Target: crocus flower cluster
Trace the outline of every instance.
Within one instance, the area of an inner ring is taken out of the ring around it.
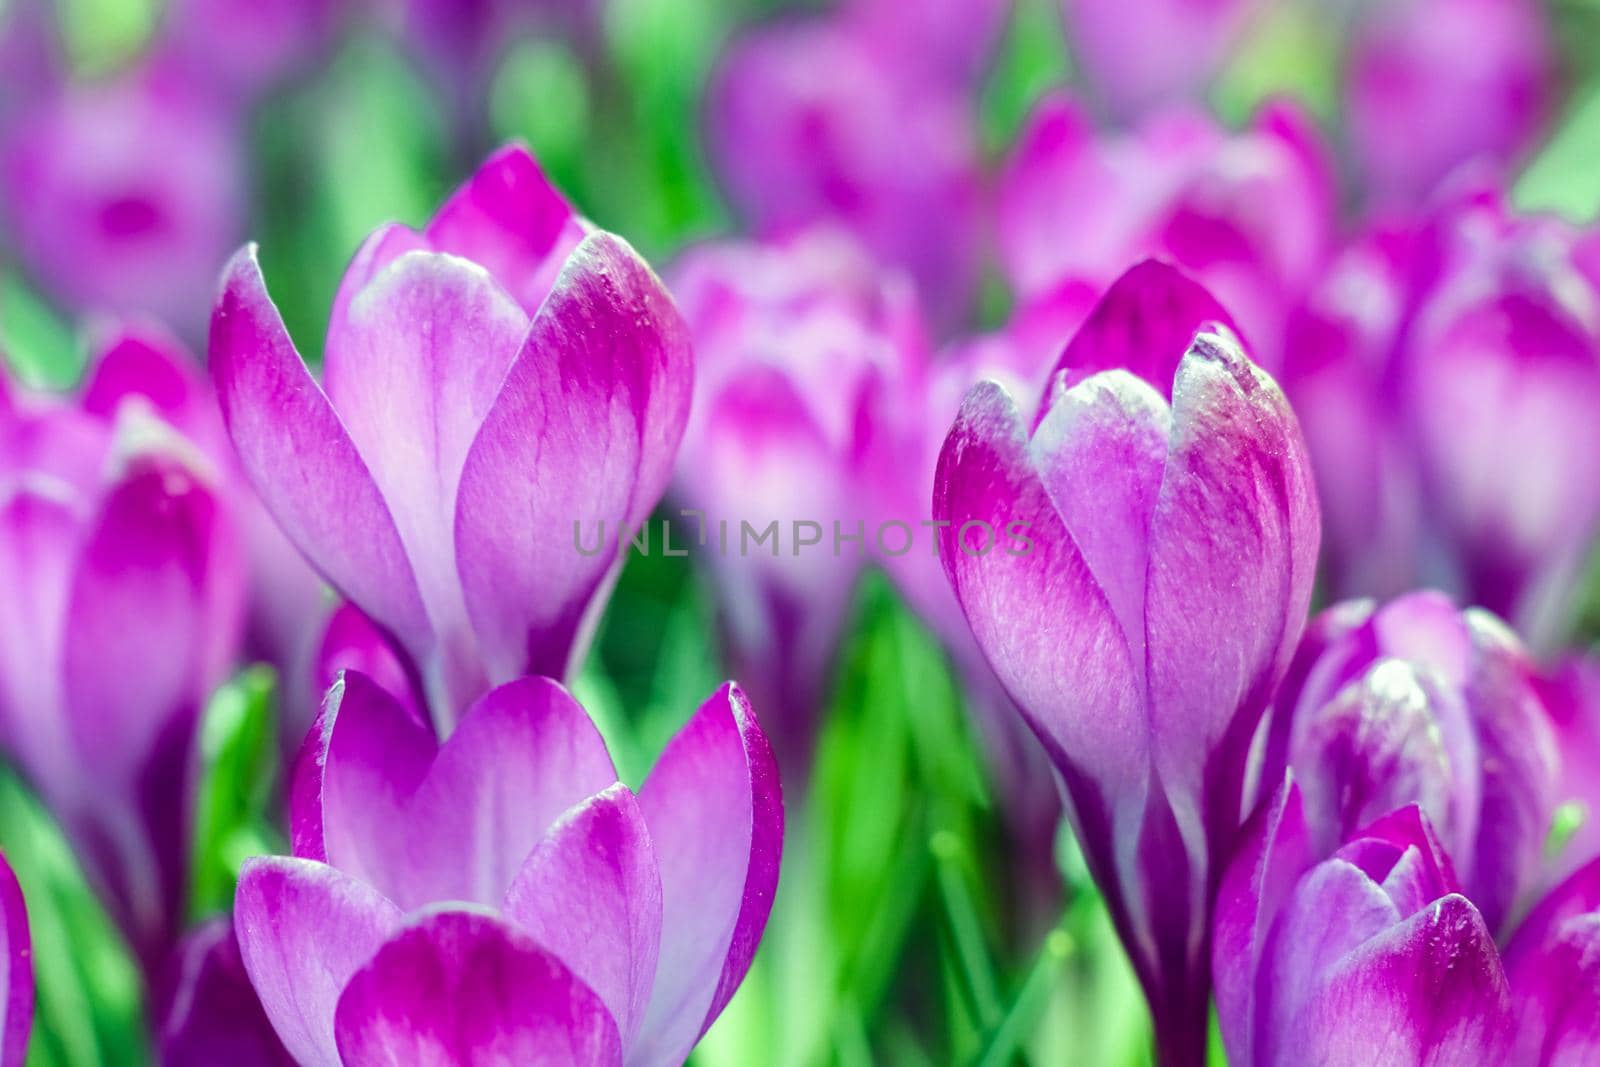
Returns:
[[[251,860],[242,873],[234,914],[243,963],[283,1044],[302,1063],[467,1062],[678,1064],[721,1011],[749,966],[772,904],[782,843],[782,803],[772,753],[742,693],[727,685],[711,697],[672,740],[638,794],[618,782],[604,743],[581,706],[549,679],[527,678],[493,689],[468,710],[446,742],[364,675],[351,671],[333,689],[292,793],[293,857]]]

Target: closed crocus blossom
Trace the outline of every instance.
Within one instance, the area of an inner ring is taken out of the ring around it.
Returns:
[[[1264,8],[1263,0],[1137,0],[1131,5],[1121,0],[1061,0],[1061,9],[1072,50],[1095,96],[1114,114],[1126,120],[1166,103],[1201,100],[1204,90]]]
[[[1350,145],[1371,197],[1383,203],[1418,204],[1452,172],[1466,164],[1486,164],[1508,172],[1533,145],[1553,109],[1558,60],[1545,5],[1536,0],[1395,0],[1361,5],[1353,28],[1345,68],[1345,113]]]
[[[846,227],[882,264],[907,271],[916,280],[925,304],[944,327],[958,324],[969,306],[978,277],[981,236],[981,173],[976,131],[966,86],[928,77],[924,66],[893,45],[900,37],[867,30],[862,23],[841,16],[782,21],[749,32],[731,44],[708,88],[708,150],[732,201],[760,237],[780,237],[820,224]]]
[[[57,85],[33,98],[31,105],[17,114],[0,140],[0,185],[5,223],[18,257],[59,302],[82,312],[151,313],[191,337],[203,325],[204,298],[242,232],[244,183],[234,114],[200,92],[171,65],[151,63],[105,82]]]
[[[1162,1061],[1196,1064],[1204,1059],[1211,903],[1223,862],[1242,822],[1242,792],[1251,738],[1304,624],[1317,550],[1318,518],[1308,465],[1293,416],[1276,385],[1247,359],[1212,296],[1172,267],[1149,261],[1114,284],[1067,349],[1031,428],[1003,388],[985,383],[969,392],[939,460],[934,517],[946,522],[940,548],[946,571],[981,650],[1045,747],[1063,782],[1074,827],[1151,1004]]]
[[[1443,595],[1416,592],[1376,609],[1369,601],[1341,604],[1319,617],[1280,692],[1265,761],[1268,781],[1281,774],[1283,752],[1297,780],[1308,830],[1319,847],[1328,849],[1364,824],[1412,802],[1424,811],[1447,849],[1464,887],[1492,931],[1500,931],[1540,874],[1542,852],[1556,798],[1554,785],[1559,763],[1550,718],[1538,689],[1534,664],[1504,624],[1479,609],[1460,611]]]
[[[1514,998],[1516,1018],[1516,1050],[1512,1062],[1529,1067],[1562,1067],[1595,1063],[1600,1056],[1600,964],[1600,860],[1579,869],[1532,910],[1505,951],[1505,965]]]
[[[1555,646],[1568,626],[1577,579],[1600,521],[1600,486],[1588,473],[1600,447],[1600,426],[1590,415],[1600,404],[1600,294],[1586,262],[1587,236],[1550,217],[1513,217],[1494,192],[1468,188],[1425,216],[1373,230],[1346,249],[1292,319],[1286,347],[1285,385],[1306,427],[1328,520],[1329,576],[1335,595],[1393,595],[1418,585],[1436,586],[1503,616],[1540,651]]]
[[[690,249],[673,268],[671,284],[692,331],[696,348],[697,397],[680,458],[677,497],[702,515],[705,547],[718,583],[734,660],[760,707],[771,708],[784,760],[799,759],[816,722],[830,665],[860,569],[875,553],[880,520],[891,517],[907,524],[889,535],[892,550],[911,538],[910,550],[931,557],[922,500],[915,514],[880,514],[879,471],[895,462],[904,399],[917,394],[925,355],[915,297],[904,279],[884,278],[858,246],[836,231],[818,230],[785,241],[713,244]],[[895,469],[903,485],[905,465]]]
[[[467,713],[446,743],[364,676],[352,671],[333,690],[300,766],[291,807],[294,857],[253,858],[243,868],[233,913],[245,967],[280,1038],[300,1064],[403,1062],[677,1065],[682,1062],[741,982],[761,937],[776,887],[782,840],[782,801],[771,751],[742,692],[728,684],[713,695],[674,738],[637,794],[619,782],[604,744],[584,710],[557,683],[530,676],[490,691]]]
[[[1195,276],[1230,309],[1258,361],[1275,373],[1279,341],[1288,312],[1313,282],[1328,252],[1334,219],[1333,178],[1311,122],[1286,103],[1266,106],[1246,131],[1230,132],[1199,110],[1181,107],[1160,110],[1128,132],[1101,132],[1073,99],[1052,93],[1037,105],[1004,167],[997,191],[997,233],[1002,267],[1024,307],[1075,283],[1103,291],[1131,263],[1148,255],[1168,260]]]
[[[545,180],[526,150],[511,146],[491,157],[420,232],[394,224],[373,233],[347,270],[331,315],[321,385],[302,363],[269,296],[251,247],[230,263],[212,320],[210,358],[224,416],[246,472],[285,533],[331,584],[397,642],[447,732],[449,709],[463,708],[492,685],[530,672],[562,676],[576,663],[620,561],[616,553],[580,553],[574,528],[632,529],[648,515],[666,485],[687,412],[693,370],[686,328],[660,281],[624,241],[586,226]]]
[[[136,342],[114,346],[98,361],[78,398],[13,393],[9,410],[0,407],[0,587],[9,591],[0,601],[0,718],[5,746],[66,829],[94,882],[147,967],[160,964],[184,904],[193,738],[201,709],[238,654],[247,577],[239,531],[216,466],[159,415],[157,381],[127,372],[130,362],[147,366]]]
[[[34,981],[32,965],[32,945],[25,902],[20,885],[7,859],[0,853],[0,941],[0,959],[4,960],[0,974],[0,1067],[20,1067],[25,1062],[34,1009]]]
[[[1505,1059],[1511,1035],[1511,1000],[1504,968],[1483,917],[1457,884],[1448,858],[1421,812],[1412,805],[1380,817],[1329,851],[1317,846],[1298,789],[1291,781],[1256,815],[1223,881],[1218,901],[1214,948],[1217,1013],[1229,1063],[1245,1067],[1304,1064],[1452,1067],[1519,1061]]]

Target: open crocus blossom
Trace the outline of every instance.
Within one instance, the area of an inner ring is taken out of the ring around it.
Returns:
[[[1229,1064],[1247,1067],[1302,1064],[1458,1067],[1525,1061],[1505,1059],[1511,1035],[1510,992],[1498,952],[1480,913],[1457,886],[1448,858],[1421,812],[1413,805],[1386,814],[1327,853],[1315,844],[1297,787],[1291,781],[1257,815],[1224,880],[1218,903],[1215,937],[1216,1005]]]
[[[1297,780],[1307,826],[1314,842],[1326,851],[1363,825],[1408,803],[1424,810],[1450,855],[1464,887],[1492,931],[1500,932],[1540,873],[1542,852],[1554,807],[1558,761],[1551,721],[1537,688],[1534,665],[1504,624],[1479,609],[1460,611],[1443,595],[1417,592],[1377,609],[1369,602],[1342,603],[1317,619],[1280,692],[1264,763],[1268,782],[1280,777],[1284,752]]]
[[[603,741],[581,705],[549,679],[528,677],[491,690],[469,711],[446,743],[364,676],[351,670],[333,690],[300,766],[291,801],[294,857],[250,859],[241,875],[233,914],[244,965],[281,1040],[301,1064],[442,1063],[680,1064],[739,986],[760,940],[776,888],[782,840],[782,800],[771,750],[740,690],[729,684],[713,695],[674,738],[637,794],[619,782]]]
[[[1295,420],[1277,386],[1245,357],[1222,309],[1204,289],[1171,267],[1150,261],[1132,269],[1110,289],[1066,350],[1032,427],[1002,387],[983,383],[969,392],[940,457],[934,502],[944,566],[979,646],[1044,745],[1062,779],[1075,829],[1152,1006],[1163,1063],[1198,1063],[1204,1059],[1211,897],[1242,820],[1243,784],[1252,735],[1304,626],[1317,550],[1318,515],[1309,468]]]
[[[146,966],[157,966],[175,932],[185,899],[193,737],[205,701],[233,664],[241,637],[247,576],[241,537],[221,473],[200,447],[167,421],[183,411],[180,371],[150,338],[128,333],[102,352],[78,396],[69,398],[17,392],[0,405],[0,587],[10,591],[0,599],[0,722],[6,747],[72,839],[91,877]]]
[[[667,483],[688,407],[693,369],[687,330],[660,281],[624,241],[583,224],[521,147],[499,151],[449,199],[423,231],[389,225],[370,236],[348,268],[331,312],[321,386],[302,363],[269,296],[251,247],[230,263],[212,320],[210,358],[224,415],[246,472],[287,535],[330,582],[396,641],[438,716],[466,706],[491,685],[532,672],[564,677],[581,652],[621,560],[617,553],[579,553],[574,529],[632,530],[648,515]]]
[[[915,295],[906,279],[881,277],[869,256],[841,232],[815,229],[781,242],[707,244],[687,251],[671,272],[672,287],[693,332],[696,354],[696,402],[680,458],[677,484],[681,500],[702,513],[704,540],[725,610],[727,635],[738,674],[778,727],[780,753],[787,762],[813,729],[858,572],[875,551],[879,471],[891,458],[905,397],[917,395],[926,353]],[[893,549],[922,533],[919,514],[895,515],[907,528],[892,535]],[[932,558],[926,541],[911,550]]]

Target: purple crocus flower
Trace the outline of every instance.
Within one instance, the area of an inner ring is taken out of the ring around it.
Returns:
[[[108,348],[76,399],[16,393],[0,409],[0,589],[0,723],[5,745],[73,840],[94,882],[147,967],[157,968],[183,911],[192,740],[202,707],[235,660],[242,628],[247,575],[239,532],[221,474],[203,452],[159,416],[169,381],[144,373],[159,365],[137,339]]]
[[[1279,694],[1265,759],[1267,782],[1280,778],[1285,754],[1297,784],[1308,832],[1319,849],[1326,853],[1361,826],[1407,804],[1418,804],[1448,850],[1467,893],[1492,931],[1500,931],[1540,875],[1542,850],[1556,800],[1554,785],[1558,771],[1556,741],[1531,662],[1518,641],[1497,619],[1478,609],[1461,611],[1440,593],[1414,593],[1377,608],[1368,601],[1336,605],[1316,620]]]
[[[154,315],[188,335],[197,331],[205,314],[204,297],[240,235],[244,211],[244,181],[234,114],[196,89],[171,65],[149,64],[105,82],[57,85],[15,116],[0,144],[0,198],[9,239],[20,259],[55,298],[77,311]]]
[[[1584,866],[1551,893],[1529,915],[1506,950],[1504,960],[1515,1003],[1516,1041],[1512,1062],[1533,1067],[1557,1067],[1592,1063],[1600,1052],[1600,1001],[1594,994],[1600,983],[1600,860]]]
[[[5,961],[0,973],[0,1067],[20,1067],[25,1062],[34,1009],[34,987],[31,940],[26,907],[22,891],[14,872],[5,856],[0,853],[0,957]]]
[[[214,1067],[217,1063],[238,1067],[290,1067],[294,1062],[277,1037],[246,974],[231,922],[225,916],[208,920],[186,934],[175,951],[163,997],[159,1037],[161,1063],[168,1067]]]
[[[1266,5],[1260,0],[1137,0],[1131,5],[1123,0],[1061,0],[1061,11],[1076,59],[1097,98],[1114,114],[1125,119],[1142,115],[1164,104],[1199,100],[1212,77],[1217,73]]]
[[[1555,788],[1556,799],[1577,822],[1576,826],[1560,828],[1569,831],[1565,840],[1550,842],[1558,848],[1546,856],[1548,869],[1544,884],[1554,886],[1583,866],[1600,857],[1600,657],[1590,654],[1571,656],[1550,668],[1539,681],[1539,689],[1551,721],[1561,770]]]
[[[713,76],[708,93],[708,151],[732,201],[760,237],[781,237],[822,223],[847,227],[883,264],[910,272],[926,304],[946,327],[960,323],[977,282],[981,237],[981,176],[978,143],[966,84],[929,78],[925,62],[912,62],[899,36],[867,31],[865,22],[840,16],[784,21],[750,31],[732,44]]]
[[[1193,274],[1229,307],[1261,364],[1275,372],[1284,319],[1318,273],[1329,249],[1334,218],[1333,178],[1312,124],[1290,105],[1267,106],[1246,131],[1231,134],[1202,112],[1181,107],[1160,111],[1128,133],[1102,134],[1074,100],[1052,93],[1037,105],[1003,172],[997,194],[998,240],[1003,268],[1024,307],[1075,283],[1101,292],[1131,264],[1148,255],[1166,259]]]
[[[1531,148],[1554,107],[1558,56],[1545,6],[1536,0],[1392,0],[1360,5],[1345,64],[1345,110],[1351,148],[1370,194],[1381,202],[1418,204],[1455,169],[1475,161],[1506,171]]]
[[[915,298],[904,279],[883,278],[864,251],[837,231],[812,231],[781,242],[707,244],[687,251],[672,271],[672,287],[694,335],[698,394],[678,465],[679,498],[703,514],[705,540],[723,603],[734,663],[760,706],[772,709],[785,761],[799,758],[814,728],[831,662],[861,567],[876,554],[880,471],[892,464],[903,482],[907,466],[893,464],[908,398],[918,395],[926,352]],[[894,514],[909,530],[893,534],[895,551],[904,535],[922,540],[913,550],[932,558],[920,514]],[[774,522],[777,532],[757,542]]]
[[[1508,1062],[1511,1010],[1507,979],[1492,937],[1476,907],[1458,888],[1448,858],[1421,811],[1412,805],[1385,815],[1329,851],[1318,846],[1297,786],[1290,782],[1252,820],[1241,849],[1228,868],[1218,900],[1214,947],[1217,1013],[1230,1064],[1247,1067],[1309,1063],[1449,1067]]]
[[[1504,617],[1538,649],[1551,648],[1567,625],[1574,588],[1600,521],[1600,484],[1587,475],[1600,448],[1600,425],[1590,416],[1600,405],[1600,300],[1586,236],[1551,218],[1513,218],[1495,193],[1469,189],[1421,219],[1376,228],[1346,249],[1293,318],[1286,346],[1285,384],[1307,429],[1328,521],[1329,572],[1335,595],[1393,595],[1418,585],[1437,586]]]
[[[211,324],[211,362],[225,419],[246,472],[287,535],[334,587],[392,637],[447,733],[450,715],[495,684],[530,672],[564,676],[576,663],[621,560],[616,552],[580,552],[575,530],[632,530],[648,515],[667,483],[690,399],[692,364],[686,327],[658,279],[624,241],[586,226],[552,188],[525,150],[511,146],[491,157],[420,232],[394,224],[373,233],[349,267],[332,310],[321,386],[305,367],[267,293],[252,247],[230,263]]]
[[[328,49],[346,4],[341,0],[171,0],[165,7],[154,48],[204,84],[242,103],[254,94],[269,89]]]
[[[1309,467],[1294,417],[1273,381],[1248,360],[1211,294],[1170,266],[1148,261],[1115,283],[1066,350],[1035,418],[1025,419],[1004,389],[989,382],[969,392],[939,460],[934,518],[948,522],[939,545],[947,573],[983,654],[1044,745],[1063,782],[1074,828],[1151,1004],[1163,1062],[1199,1063],[1204,1056],[1209,974],[1208,932],[1214,890],[1243,818],[1243,787],[1251,738],[1304,625],[1317,551],[1318,515]]]
[[[547,678],[527,677],[490,691],[464,715],[451,738],[440,745],[431,729],[364,676],[351,671],[334,687],[292,790],[293,857],[250,859],[242,871],[233,912],[244,965],[281,1040],[302,1065],[387,1062],[630,1064],[680,1064],[741,983],[763,932],[776,887],[782,840],[782,800],[771,750],[740,690],[728,684],[712,696],[671,741],[638,794],[619,783],[603,741],[582,707]]]

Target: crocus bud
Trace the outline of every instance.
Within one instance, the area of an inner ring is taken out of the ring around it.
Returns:
[[[1073,100],[1055,93],[1039,102],[1006,165],[997,192],[997,227],[1002,266],[1024,305],[1075,281],[1102,291],[1132,263],[1148,255],[1168,260],[1192,273],[1231,310],[1261,365],[1276,371],[1279,340],[1288,311],[1315,278],[1330,244],[1335,209],[1332,172],[1309,120],[1289,105],[1269,105],[1244,132],[1231,133],[1200,111],[1183,108],[1161,110],[1127,133],[1101,133]]]
[[[1416,592],[1376,610],[1369,602],[1333,607],[1279,693],[1266,758],[1266,781],[1282,774],[1278,754],[1285,749],[1301,795],[1308,829],[1319,849],[1328,850],[1363,825],[1405,804],[1418,804],[1444,843],[1467,893],[1493,931],[1500,930],[1540,873],[1541,854],[1554,805],[1558,759],[1550,719],[1536,687],[1535,669],[1517,639],[1499,621],[1481,610],[1460,611],[1443,595]]]
[[[390,225],[370,236],[345,274],[331,314],[321,385],[307,371],[269,297],[252,248],[241,251],[229,266],[213,317],[210,357],[224,416],[246,473],[289,538],[333,586],[399,643],[446,731],[450,714],[496,683],[534,671],[563,676],[580,656],[620,560],[615,552],[583,553],[573,533],[595,526],[632,531],[649,513],[666,485],[687,411],[693,373],[687,331],[660,281],[624,241],[584,225],[548,183],[526,151],[512,146],[490,158],[421,231]]]
[[[948,576],[984,655],[1044,745],[1062,779],[1074,827],[1151,1003],[1161,1055],[1171,1063],[1199,1062],[1204,1056],[1211,904],[1222,864],[1242,822],[1242,792],[1251,738],[1304,625],[1317,549],[1318,517],[1308,464],[1293,415],[1275,384],[1246,358],[1221,309],[1205,290],[1171,267],[1152,262],[1135,267],[1112,287],[1067,350],[1031,428],[1005,390],[989,383],[970,391],[939,459],[934,516],[949,523],[939,546]]]
[[[1536,0],[1390,0],[1362,4],[1351,34],[1344,89],[1347,124],[1353,153],[1373,198],[1390,203],[1419,203],[1448,175],[1462,165],[1477,162],[1508,170],[1531,147],[1552,110],[1558,61],[1545,7]]]
[[[1480,913],[1457,886],[1448,859],[1423,814],[1413,805],[1383,816],[1328,853],[1318,848],[1307,823],[1299,789],[1290,781],[1254,818],[1224,878],[1218,900],[1214,946],[1217,1013],[1229,1063],[1247,1067],[1309,1063],[1357,1064],[1378,1056],[1385,1065],[1467,1065],[1505,1062],[1510,1037],[1510,997],[1499,955]]]
[[[24,898],[15,874],[5,856],[0,853],[0,941],[0,952],[3,956],[3,964],[0,968],[0,1067],[20,1067],[25,1062],[34,1009],[34,983],[32,957],[32,944]]]
[[[920,66],[904,62],[904,54],[886,47],[896,36],[867,32],[845,19],[778,22],[737,39],[723,58],[708,91],[708,150],[732,201],[760,236],[781,236],[820,224],[846,227],[883,264],[907,271],[916,281],[925,303],[946,326],[959,323],[971,300],[979,267],[981,170],[976,133],[965,88],[928,79]]]
[[[771,750],[741,692],[729,684],[712,696],[672,740],[637,795],[618,781],[605,745],[584,710],[556,682],[531,676],[492,690],[465,714],[446,743],[366,677],[352,671],[333,690],[301,763],[291,811],[294,857],[253,858],[242,872],[233,913],[245,968],[278,1035],[299,1063],[485,1061],[497,1055],[518,1062],[680,1064],[737,989],[760,941],[776,888],[782,836],[782,801]]]
[[[1538,1067],[1591,1063],[1600,1053],[1600,1015],[1594,990],[1600,986],[1600,864],[1599,860],[1581,868],[1555,889],[1530,913],[1507,948],[1504,959],[1515,1004],[1516,1033],[1515,1054],[1508,1062]]]
[[[1061,0],[1061,11],[1075,56],[1092,90],[1110,112],[1125,119],[1135,117],[1163,104],[1200,100],[1211,78],[1221,69],[1265,5],[1259,0],[1139,0],[1132,5],[1118,0]]]
[[[716,576],[734,660],[760,706],[769,707],[782,735],[778,746],[786,761],[798,757],[812,731],[857,577],[876,550],[881,518],[905,521],[887,536],[896,552],[908,538],[911,551],[931,557],[923,499],[918,514],[884,516],[875,505],[881,470],[892,463],[901,420],[915,404],[925,353],[915,299],[903,279],[884,280],[861,249],[836,231],[813,231],[784,242],[703,245],[686,253],[672,271],[672,286],[694,337],[697,364],[696,401],[678,465],[679,498],[700,515],[695,528]],[[895,469],[903,485],[905,466]]]
[[[247,570],[225,480],[203,451],[158,417],[156,406],[123,371],[134,350],[132,341],[107,351],[78,399],[14,394],[10,410],[0,409],[0,587],[10,591],[0,602],[0,717],[6,745],[69,835],[97,887],[146,966],[158,966],[183,913],[193,740],[201,708],[236,659],[242,627]]]
[[[204,320],[204,297],[240,235],[245,190],[234,114],[194,91],[193,85],[168,68],[152,64],[102,83],[61,85],[40,96],[12,122],[0,144],[0,203],[19,258],[57,300],[79,311],[155,315],[187,335],[197,333]]]

